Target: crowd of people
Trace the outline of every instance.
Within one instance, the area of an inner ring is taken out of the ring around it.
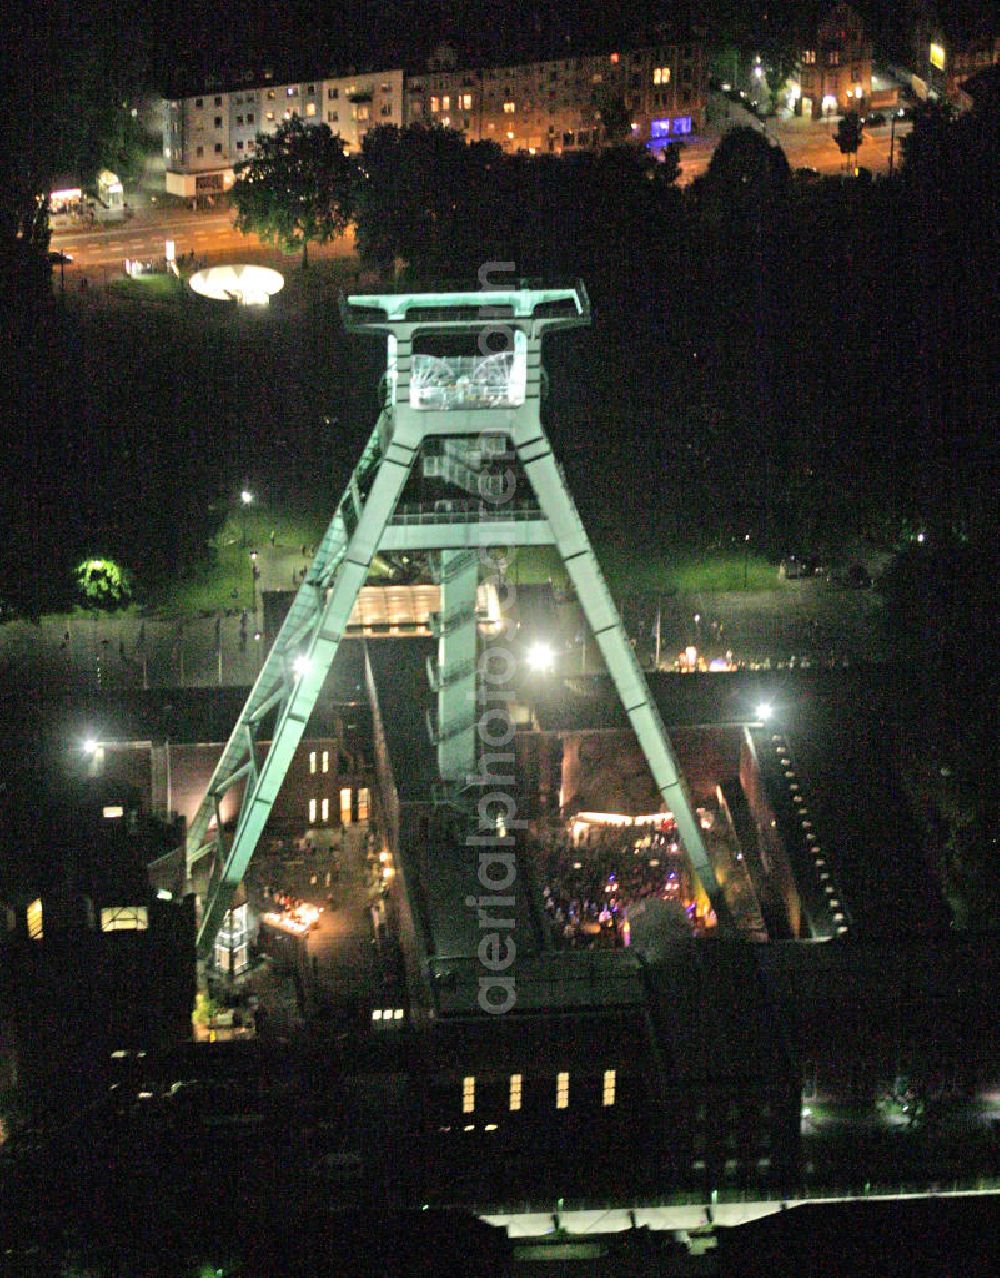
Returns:
[[[692,889],[674,821],[667,817],[656,825],[628,826],[590,826],[576,841],[566,832],[536,839],[533,855],[544,906],[556,942],[570,948],[618,947],[630,944],[629,909],[648,897],[660,897],[688,904]]]

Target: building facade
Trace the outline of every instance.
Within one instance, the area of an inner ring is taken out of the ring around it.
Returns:
[[[343,139],[346,149],[356,153],[368,129],[378,124],[403,123],[403,71],[398,69],[364,74],[273,83],[265,74],[264,84],[245,85],[226,90],[212,89],[197,95],[166,100],[164,115],[164,153],[167,193],[189,198],[224,192],[232,186],[236,165],[252,157],[258,136],[273,133],[294,115],[308,122],[325,123]]]
[[[655,44],[639,49],[497,67],[456,68],[445,59],[433,59],[425,73],[406,74],[400,69],[281,83],[269,81],[223,89],[209,88],[201,94],[165,100],[163,145],[167,193],[189,198],[225,192],[233,183],[235,166],[252,156],[258,135],[271,133],[292,116],[327,125],[342,137],[347,151],[357,153],[368,130],[381,125],[436,124],[461,131],[469,141],[492,140],[509,153],[565,154],[628,141],[655,149],[699,131],[705,120],[708,62],[703,44],[690,40]]]
[[[1000,63],[1000,20],[995,17],[990,19],[985,12],[979,20],[961,24],[953,20],[943,21],[934,14],[926,13],[916,21],[913,43],[916,76],[914,87],[921,97],[933,96],[944,99],[965,110],[972,104],[962,87],[972,76]]]
[[[863,111],[872,95],[872,46],[860,17],[847,4],[839,3],[833,8],[803,45],[800,54],[800,95],[796,102],[796,113],[814,117],[841,114],[849,110]]]
[[[406,123],[438,124],[460,130],[471,141],[492,140],[509,153],[560,154],[590,150],[612,143],[632,141],[655,149],[699,131],[704,122],[707,85],[707,62],[703,46],[694,42],[655,45],[641,49],[499,67],[455,69],[439,67],[406,78]]]

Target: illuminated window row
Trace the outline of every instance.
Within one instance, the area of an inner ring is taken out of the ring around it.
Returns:
[[[570,1072],[561,1070],[556,1076],[555,1105],[556,1109],[568,1109],[570,1104]],[[522,1110],[523,1074],[514,1073],[509,1076],[508,1105],[509,1112],[516,1112]],[[475,1112],[476,1094],[476,1083],[475,1076],[464,1076],[462,1088],[462,1113],[471,1114]],[[616,1104],[616,1070],[604,1070],[602,1088],[602,1105],[607,1108]]]
[[[316,774],[318,762],[321,766],[322,773],[329,773],[330,758],[330,754],[329,750],[323,750],[318,756],[318,752],[314,750],[309,753],[309,768],[310,774]]]
[[[330,819],[330,801],[328,797],[310,798],[307,805],[308,821],[310,825],[316,824],[317,820],[327,824]],[[341,825],[345,826],[353,824],[353,790],[349,787],[344,787],[339,792],[339,817]],[[366,822],[370,815],[370,792],[368,787],[360,787],[357,792],[357,822]]]

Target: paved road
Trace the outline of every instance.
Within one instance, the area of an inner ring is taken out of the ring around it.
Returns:
[[[137,210],[130,221],[120,224],[55,227],[50,247],[72,255],[74,261],[65,267],[68,277],[102,269],[119,271],[125,258],[155,261],[164,258],[166,240],[173,240],[177,257],[193,252],[197,260],[215,264],[225,261],[243,260],[280,266],[299,259],[290,258],[271,246],[263,244],[256,235],[244,235],[233,228],[234,211],[227,208],[196,212],[161,205]],[[327,246],[310,246],[310,258],[342,258],[354,253],[353,235],[349,233]]]
[[[730,108],[729,120],[721,122],[720,128],[746,124],[759,130],[782,147],[792,168],[809,167],[826,176],[842,175],[845,170],[844,158],[832,138],[837,121],[810,121],[795,117],[762,121],[723,99],[713,99],[713,114],[718,121],[727,104]],[[865,130],[863,143],[858,154],[858,165],[882,176],[888,172],[890,146],[894,146],[894,165],[899,165],[901,140],[912,128],[911,122],[900,120],[893,131],[888,125]],[[685,185],[705,173],[720,135],[719,127],[711,126],[700,136],[691,140],[682,152],[680,184]]]

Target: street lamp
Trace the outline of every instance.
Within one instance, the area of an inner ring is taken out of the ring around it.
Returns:
[[[241,545],[244,549],[247,544],[247,520],[248,508],[253,504],[254,498],[253,492],[246,488],[241,491],[240,497],[242,516],[242,534]]]
[[[257,565],[258,553],[256,549],[250,551],[249,557],[251,566],[251,612],[256,613],[256,584],[260,574],[260,571]]]
[[[755,708],[755,718],[762,722],[767,722],[773,717],[773,705],[769,702],[765,701],[758,704]]]
[[[748,565],[749,553],[750,535],[748,532],[744,538],[744,575],[743,588],[745,592],[748,588]]]
[[[894,136],[897,119],[901,117],[903,111],[899,110],[892,113],[890,124],[890,147],[888,161],[888,175],[891,180],[894,169]]]

